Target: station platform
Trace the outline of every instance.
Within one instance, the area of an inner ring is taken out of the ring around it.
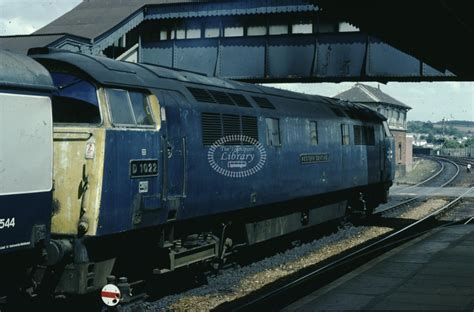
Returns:
[[[283,311],[353,310],[433,310],[442,311],[453,310],[474,311],[474,224],[452,226],[435,230],[403,245],[371,261],[354,271],[343,276],[334,282],[283,309]]]

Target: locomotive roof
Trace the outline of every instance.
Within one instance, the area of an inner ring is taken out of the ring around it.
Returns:
[[[0,87],[4,87],[24,89],[31,89],[52,90],[55,88],[51,78],[47,70],[41,65],[32,59],[25,56],[12,53],[4,50],[0,50]]]
[[[226,88],[256,93],[263,93],[269,95],[279,96],[303,100],[317,100],[325,102],[328,101],[334,104],[339,100],[319,96],[303,94],[279,89],[214,77],[210,77],[203,74],[182,70],[169,68],[152,64],[141,64],[118,61],[103,57],[86,55],[64,50],[49,48],[37,48],[29,50],[29,55],[36,59],[43,59],[63,62],[71,65],[85,72],[98,82],[102,84],[111,85],[119,85],[140,88],[156,88],[157,84],[157,78],[161,78],[175,80],[186,83],[200,84],[210,87]]]
[[[135,88],[146,88],[155,89],[159,84],[162,88],[175,89],[180,89],[174,81],[179,81],[186,84],[199,84],[207,87],[224,88],[237,91],[244,91],[257,94],[280,97],[309,102],[316,102],[326,104],[340,109],[346,112],[346,114],[342,113],[342,117],[346,115],[354,119],[385,120],[383,116],[361,105],[321,96],[304,94],[268,87],[213,77],[209,77],[203,74],[188,71],[180,70],[149,64],[141,64],[118,61],[103,57],[85,55],[65,50],[61,50],[48,48],[38,48],[29,50],[29,55],[38,60],[47,60],[63,62],[73,66],[83,71],[100,84],[120,86]],[[357,113],[351,114],[352,110]]]

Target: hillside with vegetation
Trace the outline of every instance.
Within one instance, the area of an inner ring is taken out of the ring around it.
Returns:
[[[441,121],[436,123],[419,121],[407,121],[407,129],[409,133],[417,133],[422,134],[420,139],[424,139],[429,143],[440,144],[447,148],[455,148],[474,145],[474,121],[465,121],[454,120],[450,121]]]
[[[443,125],[446,129],[446,127],[451,127],[455,129],[460,130],[458,131],[466,136],[473,135],[474,135],[474,121],[456,120],[450,120],[448,121],[440,121],[433,124],[435,128],[443,129]]]

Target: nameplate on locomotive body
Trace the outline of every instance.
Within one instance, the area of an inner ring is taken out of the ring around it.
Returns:
[[[157,176],[158,174],[158,160],[156,159],[148,159],[146,160],[131,160],[130,163],[130,177],[133,178],[137,178],[148,177]]]
[[[329,160],[329,154],[327,153],[314,153],[310,154],[300,154],[300,160],[301,164],[311,164],[324,162],[328,162]]]

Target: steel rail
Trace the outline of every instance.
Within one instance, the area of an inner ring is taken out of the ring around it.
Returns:
[[[372,215],[381,215],[387,212],[395,209],[412,202],[424,196],[430,195],[436,191],[436,188],[435,190],[431,190],[430,192],[424,194],[420,194],[416,196],[395,204],[384,209],[375,211]],[[439,158],[441,159],[452,164],[456,167],[456,172],[448,181],[437,187],[437,188],[441,188],[444,187],[449,184],[456,179],[459,174],[460,170],[459,166],[454,162],[448,159],[443,158]],[[446,169],[445,165],[443,168]],[[435,175],[438,176],[438,173]]]
[[[354,268],[359,267],[352,264],[362,262],[362,264],[374,258],[385,251],[393,248],[408,240],[412,239],[430,231],[438,226],[429,226],[438,216],[454,205],[470,192],[474,190],[474,186],[439,209],[401,229],[395,231],[374,242],[367,245],[312,271],[282,286],[247,301],[241,303],[229,308],[229,304],[224,304],[217,307],[214,311],[226,310],[237,311],[253,311],[263,309],[266,307],[273,306],[271,303],[284,301],[289,298],[284,295],[296,289],[304,284],[314,282],[317,278],[322,277],[318,281],[321,285],[321,280],[327,278],[327,274],[336,278],[330,278],[322,284],[319,288],[330,283],[341,275],[341,269]],[[460,223],[456,221],[441,226],[443,226]]]
[[[417,187],[430,181],[435,178],[440,174],[442,173],[445,168],[445,166],[443,162],[442,162],[438,159],[431,157],[419,157],[422,158],[434,160],[439,164],[441,168],[434,174],[429,177],[426,179],[416,184],[405,187],[404,187],[400,190],[396,190],[398,191],[394,194],[398,193],[403,192],[409,189]]]

